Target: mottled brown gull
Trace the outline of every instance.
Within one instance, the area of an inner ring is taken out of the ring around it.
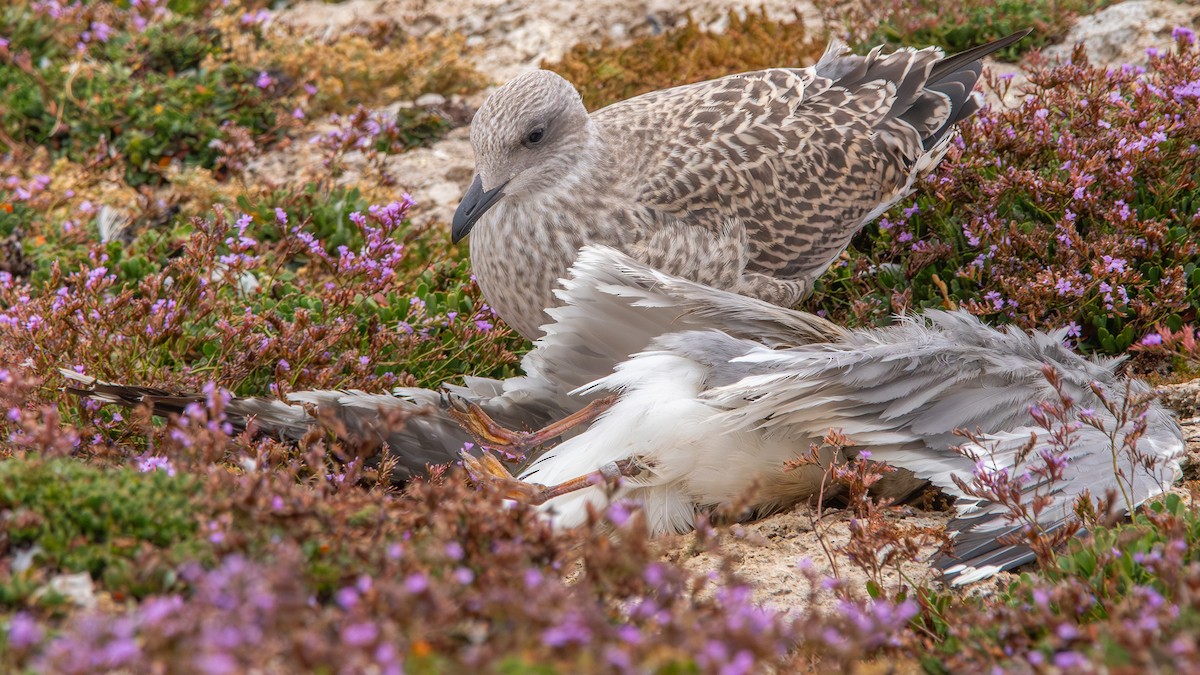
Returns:
[[[928,312],[887,328],[845,330],[821,318],[664,274],[609,248],[585,247],[559,294],[563,304],[549,311],[554,321],[523,360],[524,376],[503,381],[475,379],[457,390],[502,424],[536,426],[583,408],[586,402],[617,393],[607,412],[528,464],[519,476],[548,487],[623,465],[641,468],[615,494],[642,505],[654,533],[689,530],[698,514],[741,500],[748,487],[755,512],[768,512],[803,500],[819,490],[820,478],[810,467],[784,472],[784,463],[802,455],[831,428],[840,429],[852,440],[848,455],[869,448],[874,459],[902,469],[877,486],[882,495],[899,499],[930,482],[957,496],[959,517],[948,526],[958,549],[941,563],[948,577],[964,583],[1033,559],[1029,550],[999,541],[1013,529],[993,503],[963,495],[952,477],[969,478],[976,463],[953,449],[967,441],[954,433],[957,428],[979,429],[981,460],[1016,477],[1028,467],[1020,452],[1038,428],[1029,406],[1057,398],[1041,370],[1051,364],[1078,407],[1087,408],[1109,434],[1083,424],[1077,432],[1060,481],[1039,525],[1050,530],[1074,516],[1070,506],[1085,489],[1097,496],[1121,487],[1134,504],[1158,494],[1178,477],[1183,445],[1179,424],[1156,402],[1143,417],[1120,422],[1097,400],[1097,389],[1117,403],[1146,394],[1146,387],[1116,374],[1117,360],[1089,361],[1062,345],[1064,334],[992,329],[965,312]],[[288,396],[296,405],[268,399],[234,399],[225,408],[235,426],[290,438],[304,436],[317,421],[301,403],[313,404],[345,431],[387,446],[400,459],[404,475],[421,471],[426,463],[453,462],[469,437],[439,405],[437,391],[403,388],[392,395],[347,391],[296,392]],[[157,413],[178,412],[192,399],[156,390],[102,383],[76,373],[63,372],[80,386],[74,391],[107,402],[151,405]],[[586,489],[544,501],[547,515],[565,527],[583,522],[588,503],[603,506],[612,494],[584,480]],[[1146,426],[1138,447],[1147,462],[1130,461],[1114,443],[1143,422]],[[1046,447],[1046,435],[1039,433],[1031,457]],[[498,479],[517,492],[514,481],[498,470]],[[547,494],[525,481],[526,494]],[[428,416],[411,416],[421,407],[430,408]]]
[[[476,156],[476,176],[453,218],[452,237],[456,242],[471,232],[471,263],[486,298],[501,317],[525,337],[537,338],[546,319],[543,310],[556,303],[553,290],[585,243],[609,245],[664,272],[789,307],[810,294],[813,280],[830,266],[858,230],[912,190],[914,182],[933,169],[946,151],[952,127],[979,109],[981,99],[971,91],[982,71],[981,58],[1026,36],[1027,30],[950,57],[937,48],[905,49],[884,55],[879,47],[864,56],[853,55],[841,44],[833,43],[816,65],[806,68],[772,68],[644,94],[587,114],[576,88],[555,73],[541,70],[520,76],[496,90],[477,112],[470,135]]]

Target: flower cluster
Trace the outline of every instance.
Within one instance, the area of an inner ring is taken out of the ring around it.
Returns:
[[[1081,50],[1066,65],[1034,69],[1015,106],[985,109],[962,127],[962,137],[937,173],[914,196],[881,219],[874,237],[858,239],[848,264],[824,279],[821,307],[840,320],[874,323],[887,313],[957,305],[995,321],[1014,321],[1025,327],[1074,325],[1081,343],[1110,352],[1124,351],[1159,322],[1175,330],[1200,306],[1192,271],[1200,252],[1189,233],[1200,221],[1194,195],[1200,194],[1200,124],[1195,99],[1186,96],[1200,61],[1200,50],[1180,31],[1177,51],[1154,58],[1146,68],[1092,66]],[[991,83],[1003,95],[1011,84],[997,79]]]
[[[340,175],[350,164],[363,161],[385,186],[395,184],[395,179],[387,170],[388,157],[436,138],[449,127],[449,122],[439,114],[410,108],[402,108],[393,113],[369,109],[360,105],[349,115],[331,115],[329,121],[334,127],[309,139],[322,153],[324,166],[335,176]]]

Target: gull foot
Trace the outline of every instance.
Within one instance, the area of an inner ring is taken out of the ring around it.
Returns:
[[[598,470],[552,486],[524,481],[513,476],[501,462],[485,450],[479,457],[463,451],[462,460],[468,472],[477,483],[494,485],[505,498],[535,506],[543,504],[551,499],[583,489],[590,486],[603,484],[614,485],[619,479],[638,476],[646,467],[636,459],[629,458],[606,464]]]
[[[611,396],[591,402],[581,410],[536,431],[514,431],[506,428],[495,421],[478,405],[459,396],[450,396],[448,414],[481,445],[501,451],[522,460],[529,451],[581,425],[590,424],[615,403],[617,396]]]

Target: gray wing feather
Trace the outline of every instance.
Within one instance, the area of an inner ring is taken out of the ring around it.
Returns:
[[[681,330],[715,323],[734,335],[759,336],[770,345],[802,339],[825,340],[842,330],[813,315],[794,316],[779,307],[665,275],[609,249],[590,247],[583,250],[579,262],[561,292],[570,304],[551,311],[556,321],[523,359],[525,376],[499,380],[469,376],[462,386],[447,385],[447,391],[477,404],[496,421],[511,429],[537,429],[580,409],[591,397],[570,392],[612,372],[613,365],[646,348],[664,330]],[[399,462],[396,481],[427,473],[427,466],[457,461],[462,447],[472,439],[447,413],[441,392],[418,388],[400,388],[388,395],[354,390],[318,390],[293,392],[287,402],[263,397],[233,398],[226,406],[227,419],[241,430],[252,423],[259,433],[292,441],[301,439],[319,423],[304,406],[314,406],[318,415],[329,414],[353,441],[375,448],[386,445]],[[74,383],[71,393],[127,407],[148,406],[158,415],[182,415],[187,405],[205,400],[203,395],[182,394],[155,388],[108,383],[64,369],[60,372]]]
[[[875,459],[909,470],[959,498],[960,517],[949,525],[959,547],[953,559],[941,561],[946,574],[962,583],[1031,559],[1028,549],[1000,544],[998,538],[1014,530],[997,505],[966,497],[951,476],[969,479],[976,463],[952,448],[966,445],[996,467],[1020,472],[1016,454],[1036,431],[1041,438],[1031,457],[1048,444],[1029,411],[1029,405],[1058,398],[1042,374],[1043,363],[1054,365],[1078,407],[1090,408],[1110,429],[1118,425],[1089,387],[1098,382],[1110,400],[1119,401],[1126,396],[1126,382],[1113,372],[1117,361],[1092,362],[1068,350],[1052,335],[989,328],[967,313],[933,311],[890,328],[855,332],[837,345],[812,345],[773,352],[743,340],[744,354],[729,365],[742,374],[749,362],[753,374],[704,394],[725,415],[733,428],[756,428],[808,442],[819,438],[830,428],[840,428],[860,447],[870,448]],[[1057,485],[1052,506],[1043,514],[1041,526],[1053,531],[1071,517],[1074,501],[1086,490],[1098,495],[1118,487],[1110,438],[1090,426],[1077,429],[1065,480]],[[1183,445],[1180,429],[1168,412],[1155,403],[1148,414],[1148,429],[1140,444],[1158,461],[1157,467],[1122,467],[1134,501],[1138,503],[1160,493],[1178,477]],[[973,447],[953,432],[961,427],[980,431],[987,447]],[[1133,392],[1145,391],[1144,385],[1134,383]]]
[[[329,415],[345,434],[343,439],[367,451],[387,446],[399,462],[392,480],[401,481],[427,473],[428,466],[458,461],[462,448],[473,439],[447,414],[442,393],[422,388],[401,388],[390,394],[370,393],[354,390],[311,390],[289,394],[289,402],[262,397],[232,398],[225,407],[226,419],[238,430],[252,428],[259,434],[296,442],[318,426],[322,415]],[[470,377],[464,386],[447,387],[455,394],[471,400],[501,424],[514,429],[535,429],[577,410],[575,401],[566,400],[554,390],[520,378],[504,381]],[[202,395],[181,394],[155,388],[108,383],[67,370],[59,371],[74,384],[67,391],[97,401],[130,407],[149,406],[155,415],[182,415],[188,405],[205,401]],[[306,405],[314,407],[318,416],[311,415]]]
[[[673,331],[713,328],[771,346],[791,345],[806,341],[827,341],[845,333],[844,329],[814,315],[790,311],[769,303],[731,293],[663,273],[607,247],[589,246],[582,248],[576,262],[558,294],[564,305],[547,310],[554,322],[543,327],[546,332],[522,361],[527,380],[567,393],[611,373],[614,365],[647,348],[655,338]]]

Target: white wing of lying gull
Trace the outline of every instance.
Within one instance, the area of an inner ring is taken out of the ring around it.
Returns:
[[[1016,450],[1038,434],[1032,457],[1048,444],[1029,407],[1058,397],[1042,372],[1045,363],[1057,370],[1067,394],[1111,432],[1121,426],[1091,389],[1097,385],[1111,402],[1148,389],[1115,374],[1117,360],[1089,361],[1062,345],[1063,334],[989,328],[967,312],[930,311],[887,328],[844,330],[814,316],[721,291],[656,271],[609,248],[588,247],[582,252],[562,295],[565,305],[550,312],[556,320],[535,350],[545,356],[619,339],[625,330],[658,335],[649,347],[620,364],[613,373],[583,387],[585,393],[619,392],[620,398],[588,430],[545,452],[519,478],[553,486],[623,460],[634,460],[642,472],[625,480],[618,496],[642,504],[654,532],[685,531],[692,528],[697,511],[735,501],[752,487],[759,512],[786,506],[815,494],[820,479],[814,472],[781,468],[833,429],[841,429],[859,449],[870,449],[873,459],[907,470],[958,497],[959,518],[949,524],[959,551],[943,565],[945,573],[962,584],[1033,559],[1028,549],[1001,544],[997,538],[1014,530],[994,504],[966,496],[951,477],[970,478],[976,463],[953,448],[967,443],[955,429],[978,430],[983,447],[974,448],[996,469],[1019,472]],[[1083,424],[1075,430],[1064,479],[1054,486],[1052,506],[1042,514],[1040,525],[1051,531],[1072,516],[1075,499],[1086,490],[1097,496],[1118,485],[1111,437]],[[1173,416],[1156,403],[1151,405],[1139,446],[1155,466],[1124,468],[1135,504],[1160,493],[1180,476],[1183,436]],[[596,485],[549,500],[544,507],[558,525],[571,526],[585,521],[588,503],[603,507],[609,492]],[[898,479],[888,490],[901,497],[915,485]],[[586,342],[575,332],[576,325],[588,325]]]
[[[981,74],[983,57],[1026,36],[1027,30],[950,57],[935,47],[854,55],[841,43],[833,43],[816,65],[806,68],[771,68],[643,94],[588,114],[575,87],[558,75],[542,70],[523,75],[497,89],[476,113],[471,132],[477,174],[454,217],[452,235],[456,242],[470,232],[472,268],[489,303],[508,324],[530,340],[540,335],[544,309],[556,303],[553,292],[584,244],[608,245],[670,274],[792,307],[811,292],[812,282],[834,261],[857,231],[911,191],[915,182],[935,168],[946,151],[953,126],[979,110],[981,99],[971,91]]]

